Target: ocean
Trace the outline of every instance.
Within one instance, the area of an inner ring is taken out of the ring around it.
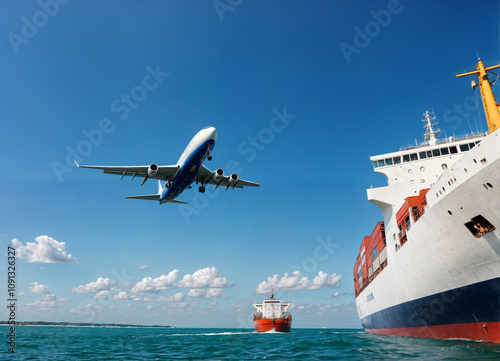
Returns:
[[[8,351],[8,326],[0,326],[0,330],[4,338],[0,352],[0,359],[5,360],[252,360],[500,360],[500,345],[496,344],[463,340],[441,340],[395,337],[375,335],[366,333],[362,330],[344,329],[294,329],[289,333],[256,333],[252,330],[240,329],[191,329],[169,328],[128,328],[49,326],[16,326],[15,354]]]

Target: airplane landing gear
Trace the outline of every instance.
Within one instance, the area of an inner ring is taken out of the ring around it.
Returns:
[[[206,188],[204,186],[200,186],[199,188],[199,192],[201,193],[205,193]]]
[[[212,160],[212,156],[210,155],[207,157],[208,161],[211,161]]]

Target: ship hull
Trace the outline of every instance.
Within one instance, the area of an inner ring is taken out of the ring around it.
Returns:
[[[500,198],[500,132],[496,131],[481,141],[480,145],[471,150],[442,175],[430,189],[427,195],[428,206],[422,216],[413,224],[407,234],[409,239],[399,248],[394,245],[399,233],[395,218],[395,211],[386,213],[385,223],[389,258],[387,266],[356,296],[357,311],[365,331],[386,335],[441,338],[460,338],[500,343],[500,208],[497,203]],[[475,235],[465,226],[476,216],[482,216],[497,228],[481,236]]]
[[[265,332],[269,331],[274,330],[278,332],[290,332],[291,328],[291,320],[279,318],[273,319],[263,319],[255,320],[254,322],[255,332]]]
[[[479,340],[500,343],[500,278],[486,281],[436,294],[400,304],[374,313],[362,319],[363,326],[367,332],[388,335],[435,338],[447,339],[452,338],[459,338]]]

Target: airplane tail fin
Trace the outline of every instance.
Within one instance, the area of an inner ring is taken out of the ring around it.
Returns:
[[[157,201],[159,200],[163,190],[163,188],[160,180],[158,180],[158,192],[157,194],[143,195],[134,196],[130,196],[124,197],[127,199],[133,199],[152,200]]]
[[[164,189],[162,185],[161,180],[158,180],[158,193],[156,194],[146,195],[130,196],[124,197],[127,199],[136,199],[149,200],[153,200],[157,201],[159,200]],[[187,202],[181,201],[175,199],[167,201],[167,203],[188,204]]]
[[[147,195],[131,196],[124,197],[127,199],[138,199],[149,200],[153,200],[158,201],[160,197],[160,195],[158,194],[153,194],[151,195]]]

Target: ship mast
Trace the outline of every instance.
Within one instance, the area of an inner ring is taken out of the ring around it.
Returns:
[[[475,71],[457,75],[457,78],[460,77],[477,74],[479,79],[480,90],[487,121],[490,133],[492,133],[500,127],[500,105],[496,100],[493,94],[491,87],[491,83],[488,77],[488,72],[495,68],[499,68],[500,65],[490,66],[492,67],[485,68],[480,58],[479,57],[477,66]],[[472,87],[474,88],[478,85],[472,80]]]
[[[424,114],[425,119],[422,119],[422,121],[427,123],[423,126],[426,130],[424,137],[425,140],[428,140],[429,145],[435,145],[436,143],[436,139],[435,135],[436,135],[441,132],[440,131],[439,129],[434,130],[434,126],[438,124],[434,123],[431,122],[437,118],[434,115],[432,118],[430,114],[427,110]]]

